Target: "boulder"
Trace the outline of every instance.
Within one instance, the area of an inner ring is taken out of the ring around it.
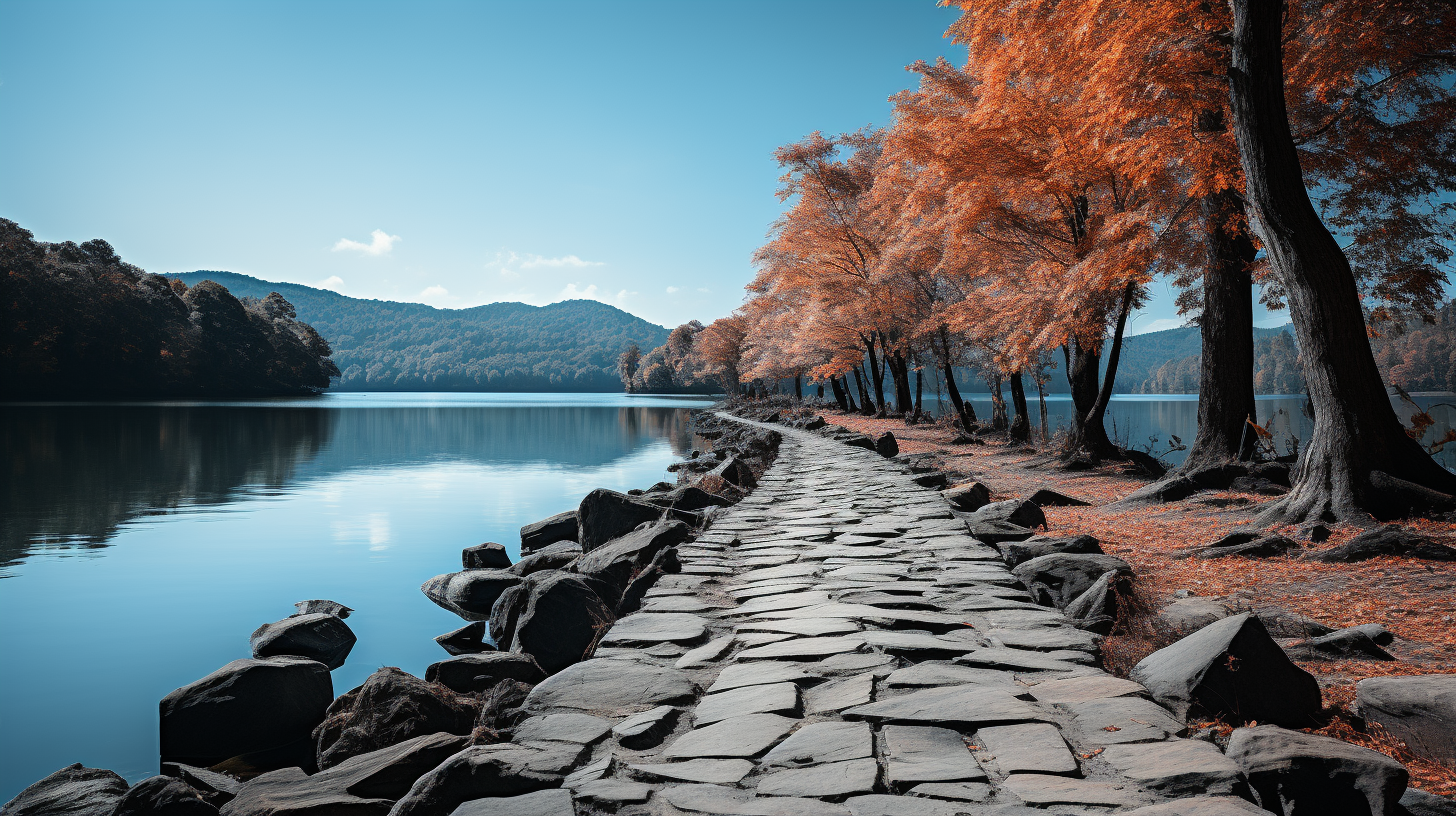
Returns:
[[[1292,663],[1255,615],[1245,613],[1224,618],[1146,657],[1134,667],[1129,677],[1147,688],[1151,696],[1185,720],[1191,710],[1232,723],[1255,721],[1299,727],[1310,726],[1322,706],[1321,692],[1315,678]]]
[[[1412,531],[1395,525],[1388,525],[1358,535],[1346,543],[1329,549],[1311,552],[1304,558],[1329,563],[1351,563],[1384,556],[1398,556],[1441,561],[1456,561],[1456,550]]]
[[[452,656],[456,655],[471,654],[496,650],[495,646],[487,641],[488,631],[488,621],[475,621],[443,635],[438,636],[434,639],[443,649]]]
[[[334,695],[328,667],[319,662],[295,657],[235,660],[200,680],[170,692],[160,703],[160,751],[162,760],[207,767],[238,756],[291,748],[297,742],[309,744],[307,763],[312,766],[311,732],[323,721]]]
[[[464,569],[506,569],[512,566],[512,561],[504,546],[494,542],[488,542],[465,548],[462,552],[462,565]]]
[[[340,618],[347,618],[355,610],[331,600],[313,599],[295,603],[296,615],[302,615],[318,613],[330,614]]]
[[[503,680],[482,696],[480,712],[476,722],[476,732],[486,731],[494,734],[498,737],[514,728],[528,713],[524,708],[526,700],[533,689],[532,685],[512,680]]]
[[[1039,489],[1028,500],[1040,507],[1090,506],[1089,502],[1079,499],[1048,489]]]
[[[1446,797],[1435,795],[1416,788],[1407,788],[1399,803],[1402,809],[1396,812],[1401,816],[1456,816],[1456,801]]]
[[[331,670],[342,666],[356,641],[356,636],[341,618],[325,613],[311,613],[292,616],[276,622],[262,625],[251,634],[250,643],[253,657],[261,659],[279,656],[297,656],[321,662]]]
[[[1042,528],[1047,527],[1047,521],[1043,512],[1037,504],[1027,500],[1013,499],[985,505],[968,516],[966,521],[971,524],[994,521],[1005,522],[1029,529]]]
[[[861,448],[870,451],[875,451],[874,440],[867,435],[856,433],[850,433],[837,437],[842,443],[852,447]]]
[[[350,758],[392,746],[417,737],[437,733],[469,735],[476,719],[480,703],[436,683],[429,683],[394,667],[385,667],[376,671],[360,686],[342,695],[328,707],[326,719],[315,731],[318,767],[327,769]]]
[[[594,549],[579,558],[572,567],[573,572],[595,578],[611,588],[604,600],[614,607],[634,576],[646,568],[661,551],[686,541],[690,533],[689,527],[678,521],[665,521],[651,524],[629,532]]]
[[[1230,615],[1230,611],[1219,600],[1203,597],[1189,597],[1176,600],[1161,609],[1158,614],[1161,624],[1179,637],[1184,637]]]
[[[1258,607],[1253,611],[1273,637],[1305,638],[1316,637],[1334,632],[1334,628],[1306,616],[1278,607]]]
[[[936,490],[947,487],[949,480],[946,474],[938,472],[917,475],[912,477],[912,481],[919,486]]]
[[[1351,627],[1320,636],[1301,641],[1291,646],[1289,652],[1301,659],[1318,659],[1322,657],[1366,657],[1381,660],[1395,660],[1374,639],[1382,634],[1389,634],[1378,624],[1368,624],[1363,626]]]
[[[243,783],[238,779],[230,775],[196,767],[177,763],[161,763],[162,775],[179,779],[195,790],[202,794],[205,800],[216,806],[220,806],[233,798]]]
[[[951,504],[954,509],[966,512],[973,512],[990,503],[990,491],[985,485],[979,482],[955,486],[943,491],[942,496]]]
[[[509,588],[521,582],[522,577],[506,570],[492,569],[472,569],[437,576],[425,582],[421,587],[422,592],[435,603],[467,620],[488,620],[496,600]]]
[[[155,776],[140,781],[130,789],[111,812],[111,816],[217,816],[218,808],[205,799],[204,794],[180,779],[164,776]]]
[[[1082,554],[1054,553],[1033,558],[1016,566],[1011,572],[1027,589],[1036,603],[1061,609],[1065,608],[1090,588],[1105,574],[1111,572],[1129,579],[1134,575],[1131,567],[1121,559],[1106,554]]]
[[[521,551],[523,555],[529,554],[549,544],[567,540],[578,541],[579,529],[576,509],[557,514],[546,519],[523,526],[520,531],[521,539]]]
[[[489,797],[510,797],[559,786],[563,776],[545,751],[507,743],[471,746],[450,757],[428,773],[420,777],[389,813],[393,816],[448,816],[464,802]]]
[[[658,506],[687,511],[699,511],[712,507],[730,506],[732,502],[727,498],[691,485],[684,485],[663,493],[651,495],[648,500]]]
[[[452,690],[464,694],[473,694],[487,690],[500,681],[507,679],[534,684],[544,679],[546,675],[531,654],[496,651],[484,653],[464,655],[431,664],[427,668],[425,678],[427,682],[437,682]]]
[[[1119,616],[1119,600],[1132,595],[1132,581],[1130,575],[1116,571],[1108,571],[1095,580],[1085,591],[1064,608],[1064,612],[1077,628],[1103,635],[1110,634]]]
[[[1419,753],[1449,764],[1456,761],[1456,675],[1441,674],[1416,676],[1390,676],[1371,678],[1359,681],[1356,686],[1356,710],[1368,723],[1375,723]]]
[[[584,658],[615,619],[614,608],[605,601],[589,577],[555,570],[532,573],[523,583],[501,598],[492,615],[491,632],[501,648],[532,656],[548,676]],[[608,552],[609,547],[597,552]]]
[[[546,546],[525,557],[507,570],[523,577],[533,573],[549,569],[564,569],[569,567],[583,552],[580,544],[574,541],[560,541]]]
[[[1021,541],[1000,542],[996,545],[1007,565],[1012,568],[1039,556],[1063,553],[1068,554],[1104,554],[1097,539],[1089,535],[1075,535],[1077,536],[1056,538],[1041,536],[1034,536]]]
[[[680,573],[681,568],[676,547],[669,547],[659,551],[642,571],[631,579],[616,606],[615,613],[618,618],[638,611],[646,594],[663,575]]]
[[[1271,724],[1233,730],[1225,755],[1238,765],[1265,811],[1298,815],[1341,816],[1366,816],[1397,813],[1398,802],[1407,785],[1408,773],[1403,765],[1381,753],[1334,738],[1287,730]]]
[[[589,553],[611,541],[629,533],[643,523],[658,521],[668,511],[654,504],[605,489],[596,489],[587,494],[578,507],[577,516],[580,525],[579,540],[585,553]]]
[[[127,793],[128,785],[122,777],[109,770],[88,768],[78,763],[61,769],[28,786],[0,809],[2,816],[108,816]]]
[[[756,485],[756,479],[750,466],[742,459],[736,456],[727,456],[721,463],[706,474],[702,483],[710,489],[721,483],[725,483],[746,490],[752,490]]]
[[[881,457],[890,458],[896,456],[899,452],[898,442],[892,432],[887,431],[876,437],[874,441],[875,450]]]

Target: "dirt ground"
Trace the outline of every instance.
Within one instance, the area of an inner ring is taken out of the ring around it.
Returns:
[[[825,420],[871,435],[893,431],[902,453],[934,453],[938,466],[957,482],[982,481],[996,500],[1027,496],[1044,487],[1093,503],[1090,507],[1044,507],[1051,535],[1089,534],[1098,538],[1105,551],[1129,561],[1138,575],[1138,603],[1153,611],[1172,600],[1174,590],[1187,590],[1195,595],[1226,598],[1241,606],[1279,606],[1336,627],[1380,622],[1398,637],[1388,649],[1397,661],[1361,660],[1296,661],[1319,680],[1324,692],[1328,725],[1315,731],[1386,752],[1405,763],[1412,773],[1412,786],[1448,796],[1456,794],[1456,770],[1419,756],[1388,735],[1357,730],[1360,722],[1349,713],[1357,680],[1377,675],[1456,673],[1456,563],[1388,557],[1352,564],[1327,564],[1290,557],[1259,559],[1230,558],[1207,560],[1174,558],[1175,551],[1211,543],[1233,529],[1249,525],[1261,505],[1273,497],[1229,492],[1204,492],[1177,503],[1130,509],[1107,507],[1149,481],[1122,473],[1115,467],[1072,473],[1050,466],[1046,453],[989,438],[986,445],[952,445],[950,426],[933,424],[906,425],[904,421],[825,412]],[[1145,633],[1107,638],[1103,652],[1110,671],[1124,671],[1164,643]],[[1408,525],[1430,535],[1456,538],[1456,522],[1417,521]],[[1306,546],[1321,549],[1344,543],[1362,530],[1348,525],[1331,525],[1330,540]],[[1300,540],[1293,528],[1275,530]]]

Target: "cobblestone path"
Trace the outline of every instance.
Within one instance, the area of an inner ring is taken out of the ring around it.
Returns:
[[[1243,788],[1236,766],[1211,742],[1182,738],[1186,726],[1144,695],[1142,687],[1095,668],[1096,638],[1067,624],[1060,612],[1030,603],[995,549],[973,539],[937,492],[917,486],[899,463],[812,434],[776,427],[785,437],[777,460],[753,493],[680,550],[681,574],[667,576],[650,591],[641,611],[616,622],[593,657],[537,685],[528,703],[533,715],[516,734],[518,744],[536,739],[592,746],[565,784],[579,812],[734,814],[752,816],[1135,813],[1215,816],[1263,812],[1227,795]],[[570,807],[566,789],[530,795],[558,813]]]

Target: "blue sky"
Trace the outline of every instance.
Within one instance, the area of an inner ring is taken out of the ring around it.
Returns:
[[[779,209],[772,149],[817,129],[835,133],[890,121],[888,96],[914,83],[903,67],[917,59],[965,55],[941,36],[956,12],[917,0],[873,2],[239,3],[0,2],[0,216],[16,220],[46,241],[106,238],[128,260],[154,273],[217,269],[331,288],[346,294],[457,307],[507,299],[540,304],[576,296],[600,299],[664,325],[723,316],[739,304],[751,274],[750,257]],[[1153,303],[1132,324],[1137,332],[1178,325],[1168,287],[1158,282]]]

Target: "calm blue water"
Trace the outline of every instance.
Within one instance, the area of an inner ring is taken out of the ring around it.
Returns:
[[[250,652],[247,638],[256,626],[288,615],[295,600],[330,597],[358,610],[348,620],[359,640],[347,663],[332,674],[337,695],[387,664],[421,675],[427,664],[447,656],[431,638],[463,624],[417,591],[428,577],[459,568],[461,547],[493,540],[518,549],[520,526],[574,506],[590,489],[646,487],[669,476],[665,467],[692,445],[686,410],[707,401],[618,395],[332,394],[317,398],[218,404],[117,404],[70,406],[0,406],[0,447],[5,454],[0,508],[0,803],[46,774],[74,761],[114,770],[133,781],[157,773],[157,703],[166,693]]]

